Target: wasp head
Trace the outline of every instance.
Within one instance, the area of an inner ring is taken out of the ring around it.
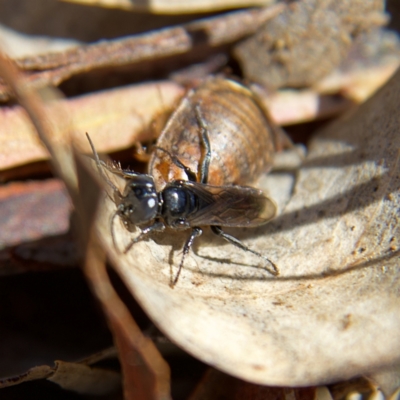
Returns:
[[[151,176],[143,174],[138,174],[127,181],[127,182],[122,195],[117,191],[115,195],[115,202],[117,206],[117,213],[121,218],[123,222],[128,228],[132,228],[133,226],[148,223],[154,219],[158,215],[159,205],[158,196],[153,179]]]

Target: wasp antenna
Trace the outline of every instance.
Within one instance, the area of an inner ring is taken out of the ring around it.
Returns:
[[[107,167],[105,163],[101,161],[96,150],[92,141],[88,133],[86,133],[87,138],[91,147],[96,164],[98,170],[101,176],[112,189],[119,194],[120,198],[122,196],[118,189],[111,181],[104,172],[102,168],[100,167],[104,166]],[[108,197],[112,200],[110,196],[109,196],[107,192]]]

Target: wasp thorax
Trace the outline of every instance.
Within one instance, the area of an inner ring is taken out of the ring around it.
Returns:
[[[152,177],[147,175],[140,175],[132,179],[128,180],[123,195],[116,201],[120,216],[129,224],[138,225],[152,221],[157,216],[158,210],[158,197],[154,182]]]
[[[196,212],[198,202],[196,196],[191,191],[187,190],[185,182],[177,181],[167,185],[162,194],[163,203],[161,212],[167,224],[167,225],[176,227],[179,226],[190,226],[186,223],[182,223],[182,220],[188,217],[191,213]]]

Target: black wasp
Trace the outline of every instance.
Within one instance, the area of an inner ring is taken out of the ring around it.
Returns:
[[[268,272],[274,275],[278,275],[279,271],[273,262],[261,254],[249,248],[236,238],[224,232],[220,227],[254,227],[264,224],[274,217],[276,212],[276,207],[273,201],[264,195],[262,191],[251,187],[234,185],[220,186],[207,185],[209,165],[211,160],[211,148],[206,125],[202,119],[198,106],[196,112],[200,136],[200,143],[204,150],[204,156],[200,165],[199,177],[176,157],[164,149],[156,146],[156,151],[167,153],[173,163],[185,171],[189,180],[173,180],[166,185],[163,190],[157,192],[153,176],[122,169],[115,166],[110,166],[100,160],[88,133],[87,135],[99,172],[114,192],[114,199],[117,209],[111,220],[112,227],[115,217],[119,216],[127,229],[131,231],[137,226],[143,226],[141,233],[125,248],[125,253],[129,251],[135,243],[139,242],[153,232],[162,232],[167,227],[178,230],[192,229],[190,235],[184,244],[182,257],[176,276],[172,279],[171,286],[177,284],[185,258],[193,244],[194,239],[202,234],[202,226],[210,226],[212,231],[216,234],[242,250],[250,252],[267,261],[274,268]],[[102,167],[125,178],[127,182],[122,194],[105,174]],[[111,227],[113,240],[115,245],[114,231]]]

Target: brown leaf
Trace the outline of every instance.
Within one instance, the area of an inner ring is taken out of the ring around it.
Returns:
[[[119,373],[113,371],[97,368],[93,368],[89,366],[76,363],[61,361],[56,361],[53,374],[47,378],[50,381],[57,384],[65,389],[74,391],[82,394],[99,395],[103,395],[115,392],[120,388],[121,382],[121,377]]]
[[[64,99],[58,102],[69,119],[73,119],[74,131],[74,142],[77,146],[88,147],[85,132],[89,133],[99,145],[99,151],[106,151],[110,152],[130,146],[137,141],[151,139],[151,135],[158,132],[152,132],[152,122],[168,111],[184,91],[180,86],[167,82],[161,82],[156,84],[135,85],[121,89],[109,90],[68,100]],[[15,167],[22,164],[50,158],[48,153],[37,137],[34,129],[26,114],[20,106],[0,109],[0,170]]]
[[[181,248],[188,233],[172,231],[138,243],[125,255],[115,251],[110,234],[110,220],[116,206],[107,199],[98,229],[115,267],[134,295],[160,329],[189,353],[227,373],[255,383],[271,385],[313,385],[345,379],[394,362],[400,357],[399,338],[398,255],[397,238],[399,234],[397,210],[400,199],[399,162],[399,139],[400,119],[397,111],[400,100],[400,72],[393,79],[373,98],[354,113],[319,133],[310,144],[308,156],[299,171],[289,204],[281,204],[282,213],[270,224],[247,232],[236,230],[235,234],[251,247],[265,254],[278,265],[282,275],[276,278],[270,276],[253,256],[208,235],[203,235],[186,261],[180,280],[173,290],[168,286],[181,258]],[[117,246],[122,250],[130,241],[131,236],[117,219],[115,229]]]
[[[62,182],[53,179],[41,182],[14,183],[0,187],[0,223],[2,227],[0,234],[0,248],[8,247],[25,242],[33,241],[41,238],[45,236],[58,235],[65,233],[68,229],[70,208],[69,200],[66,195]]]
[[[229,44],[255,32],[262,23],[278,14],[282,8],[280,4],[264,9],[237,11],[224,14],[220,16],[207,18],[182,25],[113,40],[103,41],[88,45],[83,45],[64,51],[23,58],[15,61],[19,68],[27,72],[27,79],[34,87],[43,87],[47,85],[56,86],[73,76],[95,70],[120,66],[137,64],[140,68],[135,72],[145,74],[148,69],[151,73],[154,68],[169,65],[165,57],[180,56],[186,53],[191,53],[194,62],[203,61],[207,54],[212,54],[216,52],[215,47]],[[0,81],[0,100],[4,101],[10,98],[10,89],[5,83]],[[151,61],[153,67],[149,68],[149,63],[144,68],[143,63]],[[172,68],[176,69],[176,62],[172,62]]]
[[[80,222],[79,231],[81,242],[87,249],[84,271],[93,287],[95,293],[103,306],[118,344],[124,339],[123,345],[119,348],[129,349],[128,354],[121,353],[122,367],[131,366],[129,357],[139,355],[141,362],[138,368],[124,369],[125,373],[130,372],[129,376],[135,380],[125,380],[125,394],[130,394],[127,399],[133,398],[134,391],[133,384],[137,384],[143,394],[150,399],[169,399],[169,368],[152,342],[143,335],[130,314],[115,292],[109,280],[105,267],[104,250],[98,245],[98,241],[93,232],[92,225],[97,209],[97,203],[100,198],[100,188],[96,179],[91,178],[91,173],[83,167],[84,163],[81,156],[76,154],[71,143],[71,125],[67,123],[62,124],[65,113],[58,102],[46,107],[43,99],[31,86],[26,84],[24,77],[15,69],[14,64],[5,57],[0,56],[0,74],[12,88],[19,103],[23,105],[35,126],[39,136],[46,146],[51,155],[54,169],[65,182]],[[73,384],[80,390],[92,390],[97,378],[88,372],[85,382],[77,381]],[[54,98],[52,90],[45,90],[46,99]],[[68,385],[70,376],[65,380],[62,374],[63,387]],[[89,389],[85,387],[85,383],[89,382]],[[58,126],[57,122],[62,125],[63,130]]]
[[[200,382],[189,400],[227,399],[234,400],[259,400],[263,399],[286,400],[294,399],[301,400],[322,400],[322,398],[317,396],[317,388],[303,388],[297,389],[293,388],[289,389],[276,387],[270,387],[258,385],[243,381],[223,373],[210,367],[203,379]]]
[[[92,367],[85,362],[67,362],[57,360],[54,367],[44,365],[31,368],[27,372],[15,377],[0,380],[0,388],[16,385],[29,381],[35,380],[46,379],[60,386],[65,389],[88,395],[104,395],[114,393],[120,389],[121,376],[118,372]],[[110,357],[110,352],[103,352],[101,356],[95,357],[99,360]],[[113,354],[115,358],[115,350]]]

